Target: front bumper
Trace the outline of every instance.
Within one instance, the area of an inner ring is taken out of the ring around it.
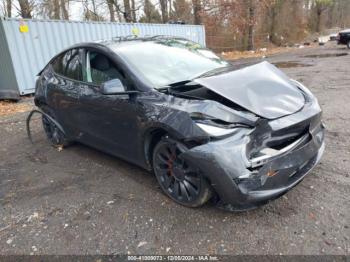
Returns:
[[[275,157],[258,168],[253,168],[247,164],[247,159],[243,153],[246,148],[246,143],[251,137],[250,133],[243,129],[239,131],[231,137],[222,140],[214,141],[208,143],[191,149],[183,154],[183,157],[193,164],[197,166],[200,172],[207,177],[219,197],[218,206],[230,210],[245,210],[254,208],[278,197],[282,195],[298,184],[317,164],[320,160],[323,154],[325,146],[324,141],[324,128],[320,120],[321,112],[316,110],[313,115],[309,110],[307,114],[301,112],[296,115],[292,115],[281,121],[272,124],[277,128],[290,121],[294,121],[299,117],[301,122],[309,121],[310,128],[305,135],[309,139],[298,146]]]

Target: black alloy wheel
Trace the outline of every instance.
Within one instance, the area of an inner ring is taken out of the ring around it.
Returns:
[[[183,159],[181,158],[181,154],[186,150],[186,146],[176,141],[165,137],[156,146],[153,153],[153,166],[154,172],[162,190],[172,199],[178,203],[190,207],[197,207],[202,205],[208,201],[212,195],[211,189],[206,179],[202,176],[197,168],[193,167]]]

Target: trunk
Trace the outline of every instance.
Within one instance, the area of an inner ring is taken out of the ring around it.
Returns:
[[[122,20],[121,12],[120,7],[118,1],[119,0],[109,0],[113,3],[114,7],[113,9],[117,11],[116,13],[118,21],[121,22]]]
[[[12,1],[10,0],[6,0],[6,13],[7,17],[11,17],[12,13],[11,10],[12,12]]]
[[[59,20],[60,18],[60,11],[59,0],[54,0],[53,3],[53,19]]]
[[[69,20],[68,9],[67,11],[66,4],[66,0],[61,0],[61,5],[60,3],[61,7],[62,15],[64,20]]]
[[[253,0],[249,0],[248,5],[248,41],[248,50],[253,50],[254,46],[254,41],[253,37],[254,29],[254,16],[255,10]]]
[[[92,0],[93,12],[95,16],[97,13],[95,0]]]
[[[135,22],[136,22],[136,11],[135,4],[135,0],[131,0],[131,11],[132,21]]]
[[[20,14],[22,17],[23,18],[27,18],[31,19],[32,17],[32,11],[33,7],[32,4],[30,4],[28,0],[20,0],[22,1],[18,1],[20,6]]]
[[[107,0],[108,10],[109,8],[110,20],[111,22],[115,22],[115,16],[114,9],[113,0]]]
[[[194,20],[194,24],[199,25],[202,23],[201,18],[202,7],[201,4],[201,0],[192,0],[193,10]]]
[[[160,6],[161,10],[162,22],[164,23],[168,22],[168,9],[167,0],[160,0]]]
[[[321,22],[322,12],[321,10],[317,10],[316,16],[317,14],[316,23],[316,32],[321,32]]]
[[[281,71],[267,62],[263,62],[258,64],[241,69],[208,77],[195,79],[194,81],[204,87],[229,100],[239,106],[255,114],[268,119],[273,119],[292,114],[299,110],[304,106],[305,102],[304,96],[301,92],[289,78]]]
[[[173,19],[174,14],[173,13],[172,4],[173,4],[171,0],[168,0],[168,20],[171,19]]]
[[[129,0],[125,0],[123,1],[124,3],[124,10],[123,14],[124,16],[125,22],[132,22],[131,11],[130,3]]]

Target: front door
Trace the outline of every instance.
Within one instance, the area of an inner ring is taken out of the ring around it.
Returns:
[[[83,68],[85,85],[81,88],[79,118],[82,134],[81,138],[83,142],[99,149],[132,161],[136,149],[137,123],[137,95],[119,94],[121,95],[105,95],[101,93],[101,84],[112,79],[119,79],[124,85],[128,89],[128,82],[125,76],[111,60],[105,55],[96,51],[91,51],[87,50],[85,56],[85,60]]]

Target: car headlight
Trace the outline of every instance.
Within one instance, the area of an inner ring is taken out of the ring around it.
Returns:
[[[223,128],[215,126],[202,123],[196,123],[199,127],[209,135],[213,137],[220,137],[228,135],[233,133],[238,129],[236,128]]]

